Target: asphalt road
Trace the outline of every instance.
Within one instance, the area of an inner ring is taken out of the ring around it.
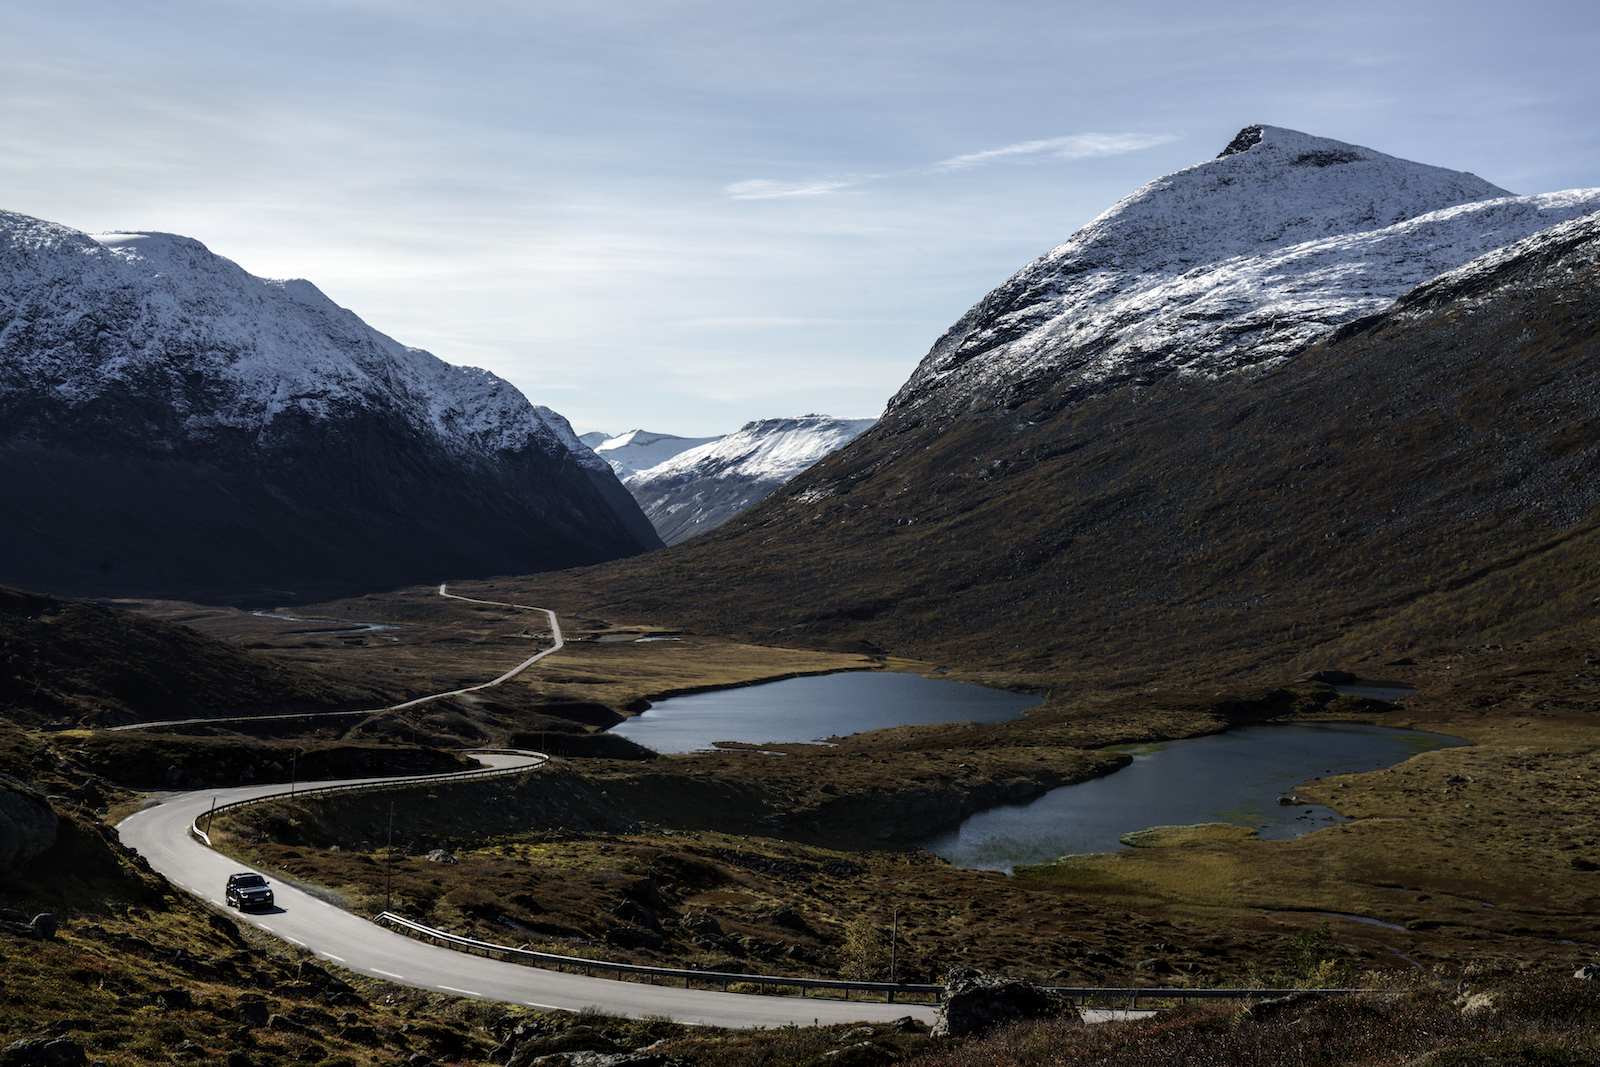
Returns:
[[[556,972],[468,954],[407,938],[284,884],[275,882],[276,907],[270,911],[243,913],[239,918],[349,970],[406,985],[457,995],[548,1009],[580,1010],[589,1007],[624,1016],[664,1015],[683,1023],[735,1027],[765,1027],[891,1020],[909,1015],[931,1023],[934,1010],[928,1006],[739,994],[651,985]],[[125,819],[118,828],[122,841],[139,851],[154,868],[179,887],[228,912],[223,897],[227,875],[251,869],[204,846],[189,833],[189,827],[214,804],[289,792],[282,784],[196,791],[172,795]],[[477,756],[490,767],[537,766],[539,758],[498,754]],[[354,779],[331,783],[304,783],[300,788],[316,785],[398,781],[394,779]]]
[[[512,678],[547,656],[564,648],[564,638],[555,612],[550,609],[464,597],[447,592],[448,583],[441,583],[437,592],[441,597],[491,606],[544,612],[549,619],[553,643],[551,647],[535,654],[499,676],[487,682],[443,692],[431,694],[385,708],[331,712],[308,712],[292,714],[260,716],[206,717],[136,723],[105,728],[109,730],[125,731],[207,723],[252,722],[320,717],[340,717],[367,716],[404,709],[447,697],[469,693],[499,685]]]

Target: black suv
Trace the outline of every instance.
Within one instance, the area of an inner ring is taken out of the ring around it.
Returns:
[[[262,875],[255,873],[239,873],[229,876],[225,896],[227,905],[241,910],[258,907],[271,907],[274,903],[274,894],[267,881]]]

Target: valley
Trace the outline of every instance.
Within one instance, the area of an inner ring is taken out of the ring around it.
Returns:
[[[1385,672],[1420,689],[1401,706],[1342,696],[1317,683],[1210,693],[1179,690],[1097,699],[1053,698],[1022,719],[988,726],[891,728],[819,745],[733,746],[717,753],[652,758],[592,732],[664,693],[830,668],[931,669],[930,665],[794,650],[763,650],[686,634],[677,642],[598,641],[599,636],[661,635],[651,624],[559,611],[570,646],[487,696],[301,728],[324,745],[409,745],[408,728],[435,745],[506,744],[572,752],[559,778],[529,781],[514,799],[500,785],[461,783],[397,802],[407,857],[444,847],[461,863],[441,866],[412,859],[436,884],[417,895],[418,917],[491,940],[516,930],[603,943],[631,883],[663,865],[711,862],[709,886],[677,885],[669,874],[653,876],[677,918],[705,913],[769,946],[765,964],[786,965],[784,932],[757,914],[811,914],[798,974],[816,974],[842,942],[849,919],[879,900],[914,913],[918,900],[941,901],[906,948],[905,972],[931,976],[952,963],[1012,969],[1065,984],[1126,984],[1153,958],[1162,983],[1244,981],[1269,969],[1281,939],[1327,912],[1373,919],[1404,931],[1335,919],[1348,967],[1446,973],[1474,962],[1580,961],[1592,952],[1599,823],[1583,814],[1600,775],[1589,727],[1591,669],[1552,669],[1574,652],[1541,644],[1460,652]],[[1369,722],[1464,736],[1473,747],[1425,753],[1399,768],[1308,783],[1296,792],[1358,820],[1293,841],[1257,842],[1249,834],[1199,833],[1113,856],[1076,857],[1005,878],[998,898],[993,874],[959,871],[908,846],[970,811],[1114,769],[1123,758],[1107,746],[1193,736],[1240,724],[1283,720]],[[306,648],[324,641],[271,629],[299,624],[230,612],[202,612],[191,621],[355,682],[369,679],[386,656],[422,675],[430,658],[462,654],[448,685],[491,675],[523,655],[526,615],[417,591],[309,609],[307,615],[398,624],[399,641]],[[362,912],[384,879],[376,833],[388,800],[355,796],[251,808],[220,820],[220,838],[265,869],[347,893]],[[497,870],[511,878],[532,860],[546,879],[610,871],[614,884],[568,913],[531,912],[473,894]],[[653,950],[608,947],[617,958],[709,966],[728,963],[726,946],[698,946],[688,933]],[[1163,957],[1116,951],[1125,914],[1180,925]],[[980,897],[1006,902],[991,918],[1037,936],[972,937],[950,902]],[[838,863],[868,867],[820,892],[814,876],[749,882],[780,855],[817,871]],[[508,595],[500,581],[451,587],[483,600]],[[195,742],[145,738],[154,752]],[[90,753],[101,751],[95,738],[66,734]]]
[[[1251,126],[1216,158],[1151,181],[985,296],[938,340],[877,422],[732,517],[668,548],[598,454],[501,380],[397,345],[302,283],[268,283],[171,235],[88,235],[13,215],[3,400],[23,428],[0,446],[18,506],[0,527],[0,561],[50,590],[0,590],[0,797],[5,813],[0,990],[13,1034],[67,1041],[111,1067],[171,1058],[259,1067],[473,1064],[597,1067],[1188,1063],[1328,1064],[1515,1065],[1590,1063],[1600,1045],[1600,994],[1574,974],[1600,958],[1600,482],[1600,319],[1600,192],[1513,195],[1479,178],[1276,127]],[[531,749],[553,757],[535,773],[274,801],[219,813],[208,829],[227,863],[253,864],[350,921],[385,908],[459,935],[598,959],[749,974],[939,981],[975,968],[1060,987],[1367,989],[1351,999],[1187,1007],[1098,1029],[1047,1021],[936,1041],[916,1018],[847,1029],[823,1021],[761,1033],[477,1003],[460,982],[422,991],[338,967],[205,908],[119,844],[114,827],[163,793],[463,770],[477,748]],[[1375,771],[1323,771],[1283,799],[1327,806],[1350,820],[1281,842],[1228,823],[1130,828],[1122,849],[991,872],[955,868],[917,846],[972,814],[1117,772],[1132,747],[1278,723],[1361,723],[1464,739]],[[710,752],[657,754],[609,729],[665,697],[847,670],[925,675],[1029,694],[1043,701],[1010,721],[899,726],[800,744],[730,737]],[[274,311],[268,327],[222,331],[226,352],[193,343],[204,308],[233,292]],[[41,270],[100,312],[92,339],[30,279]],[[195,317],[150,317],[167,346],[132,345],[130,300],[159,311],[172,297]],[[1397,703],[1339,693],[1352,680],[1411,688]],[[413,488],[428,500],[426,515],[402,519]],[[436,552],[459,524],[472,544]]]

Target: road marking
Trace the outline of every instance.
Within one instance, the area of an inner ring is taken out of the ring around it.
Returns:
[[[325,954],[324,958],[340,963],[344,963],[346,962],[344,958],[330,954]]]
[[[291,936],[283,935],[284,939],[302,947],[308,947],[305,943]]]
[[[404,982],[407,979],[402,975],[375,968],[371,968],[371,973],[381,975]]]
[[[441,985],[437,988],[454,992],[473,997],[481,997],[484,995],[478,992]]]

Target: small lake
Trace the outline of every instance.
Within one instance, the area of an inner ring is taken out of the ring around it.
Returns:
[[[658,702],[642,714],[610,728],[612,732],[660,753],[683,753],[707,749],[717,742],[768,744],[818,741],[886,727],[961,722],[994,723],[1021,717],[1024,711],[1042,702],[1040,697],[911,674],[879,672],[851,672],[789,679],[759,685],[673,697]]]
[[[1314,777],[1390,767],[1420,752],[1468,744],[1460,739],[1430,733],[1357,724],[1293,723],[1251,726],[1219,734],[1152,745],[1118,747],[1134,756],[1132,764],[1103,778],[1058,788],[1028,803],[989,809],[969,817],[957,830],[920,842],[921,847],[961,867],[1010,871],[1015,865],[1051,862],[1063,855],[1116,852],[1123,834],[1156,826],[1225,822],[1255,828],[1263,839],[1286,839],[1346,820],[1331,809],[1312,804],[1279,805],[1276,800]]]

